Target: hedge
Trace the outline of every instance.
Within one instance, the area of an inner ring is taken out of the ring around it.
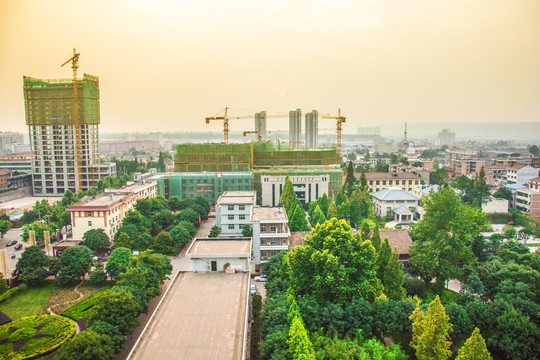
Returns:
[[[13,289],[8,290],[1,295],[0,296],[0,303],[8,299],[14,295],[19,289],[18,287],[11,288]]]
[[[0,346],[0,358],[7,358],[17,360],[35,359],[50,353],[56,350],[74,336],[76,330],[74,321],[58,315],[40,315],[38,316],[26,317],[0,326],[0,340],[9,339],[11,335],[9,331],[10,326],[29,330],[41,324],[41,328],[36,329],[36,336],[28,340],[18,351],[14,351],[13,342],[8,342]],[[40,334],[51,334],[56,335],[53,337],[40,337]],[[26,333],[31,331],[23,331]]]

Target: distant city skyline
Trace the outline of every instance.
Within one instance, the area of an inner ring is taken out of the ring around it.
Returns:
[[[79,75],[86,73],[100,77],[101,132],[141,131],[220,131],[223,125],[217,121],[207,126],[203,120],[229,105],[235,114],[242,115],[264,110],[281,114],[301,107],[303,115],[313,110],[335,113],[339,106],[347,118],[343,133],[355,133],[358,127],[381,126],[398,128],[406,121],[410,125],[425,123],[518,122],[540,122],[540,2],[535,0],[498,0],[332,1],[218,2],[135,1],[91,2],[59,0],[49,1],[0,1],[0,123],[2,131],[17,131],[27,134],[22,87],[23,75],[41,78],[71,78],[71,69],[59,66],[71,56],[73,46],[81,53]],[[253,120],[231,121],[231,131],[252,130]],[[288,118],[268,122],[268,130],[288,129]],[[330,120],[321,121],[318,127],[331,128],[336,125]]]

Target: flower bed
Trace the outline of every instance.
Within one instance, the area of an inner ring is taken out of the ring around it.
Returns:
[[[26,317],[0,326],[0,358],[5,358],[18,360],[29,359],[33,359],[47,354],[57,349],[71,338],[75,333],[75,325],[73,321],[67,318],[56,315],[40,315],[38,316]]]

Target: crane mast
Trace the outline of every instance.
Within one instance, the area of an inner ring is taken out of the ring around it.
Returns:
[[[77,76],[78,62],[80,54],[81,53],[77,53],[75,48],[73,48],[73,56],[61,65],[61,68],[70,62],[72,63],[73,77],[73,88],[74,110],[75,141],[76,159],[77,166],[77,170],[78,190],[81,191],[83,190],[82,185],[82,171],[81,162],[80,139],[80,127],[79,114],[78,91]]]

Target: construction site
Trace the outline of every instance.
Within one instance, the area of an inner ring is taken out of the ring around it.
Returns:
[[[23,76],[23,83],[26,123],[29,127],[30,142],[32,154],[33,192],[34,196],[62,196],[67,189],[75,192],[93,187],[100,178],[116,175],[115,163],[101,163],[99,152],[99,133],[98,128],[100,121],[99,94],[99,82],[96,76],[84,74],[83,79],[77,77],[79,55],[74,48],[72,57],[65,62],[61,66],[71,63],[73,72],[73,79],[40,79]]]
[[[285,115],[269,115],[265,111],[246,116],[228,116],[228,107],[222,116],[206,118],[207,124],[212,120],[224,121],[224,142],[200,144],[186,143],[176,145],[175,172],[180,173],[200,174],[206,176],[210,173],[224,175],[228,173],[250,173],[253,180],[251,186],[259,193],[261,205],[275,205],[287,175],[291,178],[301,203],[306,203],[325,193],[333,195],[341,189],[342,172],[340,165],[341,126],[345,119],[339,110],[337,116],[326,114],[319,115],[315,110],[305,115],[305,141],[302,141],[302,114],[300,109],[294,110]],[[243,135],[256,134],[256,140],[244,143],[228,143],[229,123],[230,119],[254,119],[255,131],[245,131]],[[317,147],[318,117],[337,120],[337,146],[327,147]],[[267,141],[267,118],[289,116],[289,143]],[[192,191],[203,193],[212,192],[212,188],[206,188],[206,184],[200,183],[201,188]],[[264,183],[273,184],[271,189],[265,189]],[[170,179],[169,184],[174,184],[176,180]],[[170,194],[179,192],[169,190]]]

